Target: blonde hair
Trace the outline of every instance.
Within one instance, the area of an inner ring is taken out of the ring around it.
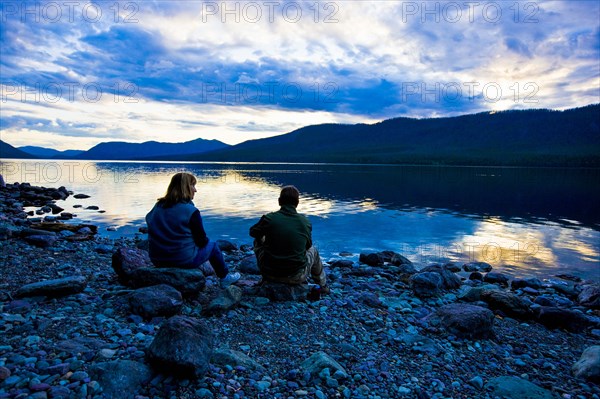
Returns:
[[[169,207],[181,202],[189,201],[194,197],[193,187],[197,181],[195,177],[191,174],[182,172],[176,174],[172,177],[166,193],[165,195],[157,200],[160,205],[164,207]]]

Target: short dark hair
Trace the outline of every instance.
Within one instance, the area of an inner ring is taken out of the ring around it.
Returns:
[[[292,185],[288,185],[283,187],[280,194],[279,201],[279,206],[287,205],[291,205],[297,207],[299,203],[299,191],[296,187]]]

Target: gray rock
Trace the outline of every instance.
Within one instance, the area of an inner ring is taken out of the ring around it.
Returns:
[[[493,335],[494,313],[487,309],[477,306],[466,304],[449,304],[436,309],[436,311],[427,317],[427,321],[431,326],[440,327],[449,333],[458,337],[472,339],[488,338]]]
[[[79,193],[80,194],[75,194],[73,197],[77,199],[81,199],[90,198],[90,196],[85,194]]]
[[[81,276],[72,276],[64,278],[49,280],[28,284],[19,288],[16,293],[16,297],[20,298],[25,297],[41,296],[58,297],[79,293],[83,291],[86,288],[87,284],[85,277]]]
[[[441,295],[441,291],[443,282],[442,277],[438,273],[432,272],[416,273],[410,277],[409,282],[411,288],[415,294],[420,297],[429,297]]]
[[[438,273],[442,279],[442,289],[446,290],[450,290],[457,289],[461,286],[461,281],[459,277],[455,274],[449,270],[440,265],[435,264],[426,267],[420,271],[423,272],[431,272]]]
[[[563,308],[542,306],[536,310],[538,322],[551,329],[564,329],[573,332],[582,332],[592,324],[586,315],[577,311]]]
[[[484,276],[483,281],[485,282],[494,284],[498,284],[502,286],[508,286],[508,284],[509,278],[504,274],[496,272],[489,272]]]
[[[117,360],[117,361],[98,363],[92,366],[89,371],[91,377],[101,385],[103,398],[110,399],[133,398],[142,385],[148,382],[152,378],[152,373],[149,367],[141,363],[129,360]]]
[[[88,337],[78,337],[70,339],[59,341],[53,347],[58,350],[73,354],[89,352],[94,352],[98,350],[111,347],[111,344],[105,342],[99,339],[92,338]]]
[[[52,234],[54,235],[31,235],[27,236],[24,238],[27,243],[40,247],[45,248],[52,246],[58,239],[57,235]]]
[[[384,263],[384,257],[379,253],[371,253],[367,254],[361,253],[359,256],[359,262],[366,264],[370,266],[382,266]]]
[[[211,363],[220,366],[230,365],[231,367],[242,366],[249,370],[253,370],[264,371],[264,367],[254,360],[245,354],[241,352],[229,349],[216,349],[213,353],[211,359]]]
[[[224,240],[217,240],[216,242],[220,250],[224,252],[233,252],[238,250],[238,247],[234,244],[228,241]]]
[[[242,298],[242,289],[233,285],[229,285],[226,289],[222,290],[220,294],[214,299],[210,303],[207,308],[209,312],[213,313],[226,311],[234,307],[239,304]]]
[[[468,262],[470,263],[463,264],[463,270],[467,272],[489,272],[492,270],[492,266],[488,263],[484,262]]]
[[[498,289],[496,285],[485,284],[485,285],[474,287],[463,286],[460,291],[458,295],[458,299],[469,302],[476,302],[481,300],[481,293],[486,290]]]
[[[511,283],[511,289],[515,290],[516,289],[524,288],[528,287],[536,289],[541,289],[543,286],[542,282],[539,279],[535,278],[527,278],[523,279],[514,279]]]
[[[579,360],[572,366],[572,371],[575,377],[584,379],[596,383],[600,382],[600,345],[595,345],[585,349]]]
[[[239,267],[239,271],[246,274],[257,275],[261,274],[260,273],[255,255],[249,255],[251,256],[247,256],[240,260]]]
[[[444,268],[454,273],[462,272],[460,271],[462,270],[460,266],[454,263],[450,262],[443,265]]]
[[[153,268],[154,266],[151,261],[148,252],[137,248],[120,248],[112,255],[112,267],[118,277],[121,284],[128,285],[135,271],[142,268]]]
[[[559,396],[528,381],[517,377],[505,376],[492,378],[486,385],[486,389],[490,390],[495,397],[500,397],[506,399],[558,399]]]
[[[132,312],[148,319],[155,317],[164,316],[168,317],[176,314],[181,310],[183,303],[181,293],[169,285],[161,284],[160,285],[152,286],[138,289],[129,295],[129,302]]]
[[[147,287],[150,286],[164,284],[172,286],[184,296],[196,295],[205,288],[206,280],[202,271],[195,269],[161,268],[139,268],[134,271],[130,277],[130,285],[135,288]]]
[[[257,289],[257,295],[268,298],[272,301],[301,301],[306,299],[309,289],[307,284],[294,285],[270,282],[265,282]]]
[[[415,334],[404,333],[393,339],[394,340],[408,345],[411,350],[418,353],[425,353],[433,357],[440,355],[444,350],[432,339],[423,335]]]
[[[348,377],[347,373],[343,366],[336,361],[325,353],[320,351],[312,355],[301,364],[302,369],[309,373],[313,376],[317,376],[323,369],[328,368],[331,374],[337,374],[342,380]]]
[[[183,376],[201,376],[208,370],[213,348],[213,333],[202,320],[183,316],[174,316],[166,321],[160,328],[147,351],[147,358],[152,367],[165,373]]]
[[[481,299],[487,303],[492,310],[499,310],[507,316],[515,319],[526,320],[530,319],[533,315],[527,303],[521,298],[509,292],[497,290],[484,290],[481,294]]]
[[[580,304],[587,307],[594,309],[600,309],[600,286],[596,285],[585,285],[582,290],[579,294],[577,299]]]

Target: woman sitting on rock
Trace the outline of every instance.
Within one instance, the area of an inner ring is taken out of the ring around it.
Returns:
[[[152,210],[146,215],[149,238],[149,254],[154,266],[159,267],[196,268],[208,260],[212,266],[220,280],[221,287],[225,287],[240,279],[240,273],[229,273],[221,252],[216,242],[209,240],[204,229],[200,213],[192,201],[196,192],[196,178],[190,173],[177,173],[172,178],[164,197],[159,198]]]

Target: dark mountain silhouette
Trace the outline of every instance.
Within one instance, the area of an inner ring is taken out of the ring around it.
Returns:
[[[42,158],[60,158],[65,157],[69,158],[74,157],[84,152],[83,150],[67,150],[61,151],[49,148],[34,146],[22,146],[17,148],[18,149],[34,156]]]
[[[276,162],[392,163],[397,164],[454,165],[588,166],[600,166],[600,103],[563,111],[544,110],[526,110],[483,113],[453,117],[423,119],[397,118],[370,125],[364,124],[349,125],[327,124],[308,126],[283,135],[264,139],[248,141],[228,148],[207,153],[178,157],[178,160]]]
[[[179,156],[189,154],[196,154],[228,147],[228,145],[217,140],[196,139],[191,141],[179,143],[166,143],[151,141],[140,143],[114,142],[109,142],[101,143],[73,158],[79,159],[100,160],[142,160],[153,159],[159,156],[171,159],[175,159]]]
[[[8,159],[12,158],[23,159],[33,159],[38,157],[32,155],[14,147],[4,141],[0,140],[0,158]]]

